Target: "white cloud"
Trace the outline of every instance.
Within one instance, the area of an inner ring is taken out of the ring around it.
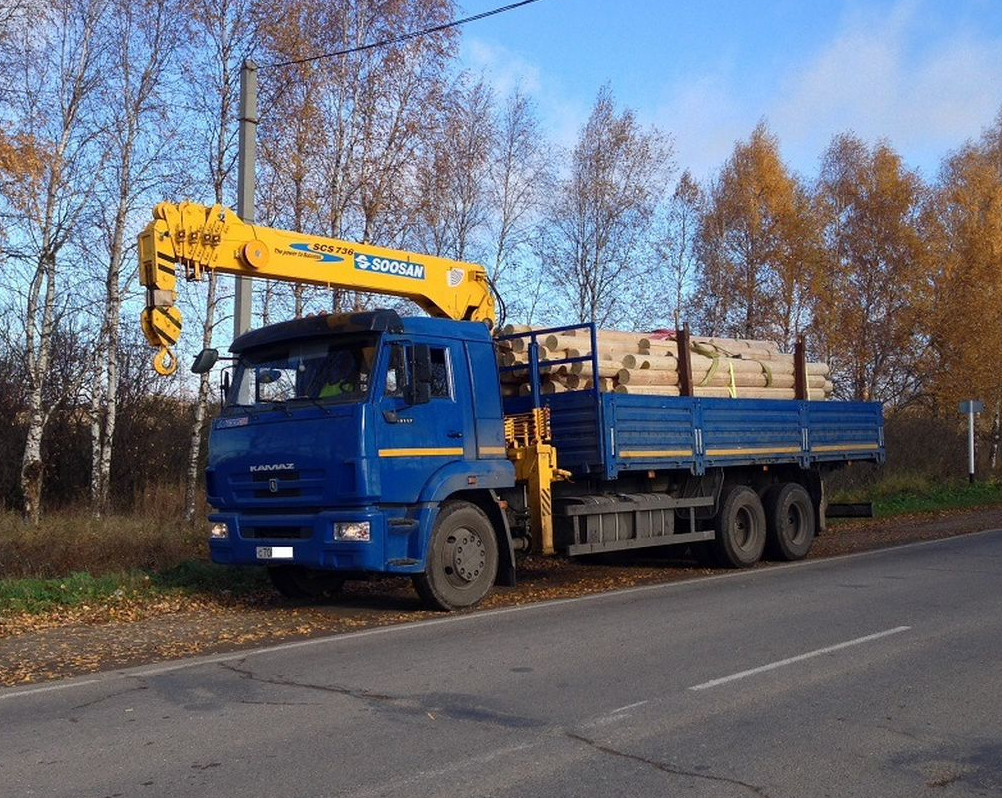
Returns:
[[[833,135],[850,130],[870,142],[886,138],[908,163],[931,176],[944,155],[981,131],[992,120],[1002,100],[1002,78],[997,67],[1001,43],[969,30],[950,31],[934,39],[927,39],[918,4],[910,1],[898,3],[886,17],[864,16],[852,18],[835,39],[783,83],[781,96],[768,111],[769,121],[783,145],[785,153],[796,161],[818,159]]]
[[[732,152],[735,142],[749,136],[757,121],[746,118],[729,85],[720,75],[705,75],[695,79],[689,79],[670,90],[668,101],[654,113],[654,123],[673,135],[675,144],[675,160],[680,170],[688,169],[697,180],[710,179]]]
[[[541,83],[539,69],[505,48],[489,44],[480,39],[463,39],[462,50],[462,59],[472,72],[484,74],[500,97],[506,96],[517,88],[524,94],[535,97],[540,93]]]

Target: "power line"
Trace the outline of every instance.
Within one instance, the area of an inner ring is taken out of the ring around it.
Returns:
[[[261,68],[276,68],[306,63],[355,53],[396,44],[426,35],[457,27],[495,15],[537,2],[539,0],[520,0],[520,1],[475,15],[445,23],[380,41],[309,57],[263,65]]]

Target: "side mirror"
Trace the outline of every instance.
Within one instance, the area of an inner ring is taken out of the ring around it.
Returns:
[[[219,358],[218,350],[214,348],[205,348],[196,357],[191,368],[192,373],[201,374],[209,372],[214,366]]]

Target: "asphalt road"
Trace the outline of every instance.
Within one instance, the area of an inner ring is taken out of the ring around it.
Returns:
[[[1002,784],[1002,531],[920,545],[514,609],[472,614],[247,652],[0,691],[0,796],[419,796],[878,796],[999,796]]]

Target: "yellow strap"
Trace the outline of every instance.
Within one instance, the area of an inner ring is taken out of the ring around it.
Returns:
[[[765,387],[771,387],[773,380],[773,374],[771,369],[766,363],[762,361],[758,361],[766,380]]]
[[[728,365],[730,373],[730,383],[729,390],[731,398],[737,398],[737,394],[735,380],[733,365],[734,364],[730,363]]]
[[[700,383],[701,387],[709,384],[719,367],[720,363],[719,357],[711,357],[712,362],[710,367],[708,370],[706,375]]]

